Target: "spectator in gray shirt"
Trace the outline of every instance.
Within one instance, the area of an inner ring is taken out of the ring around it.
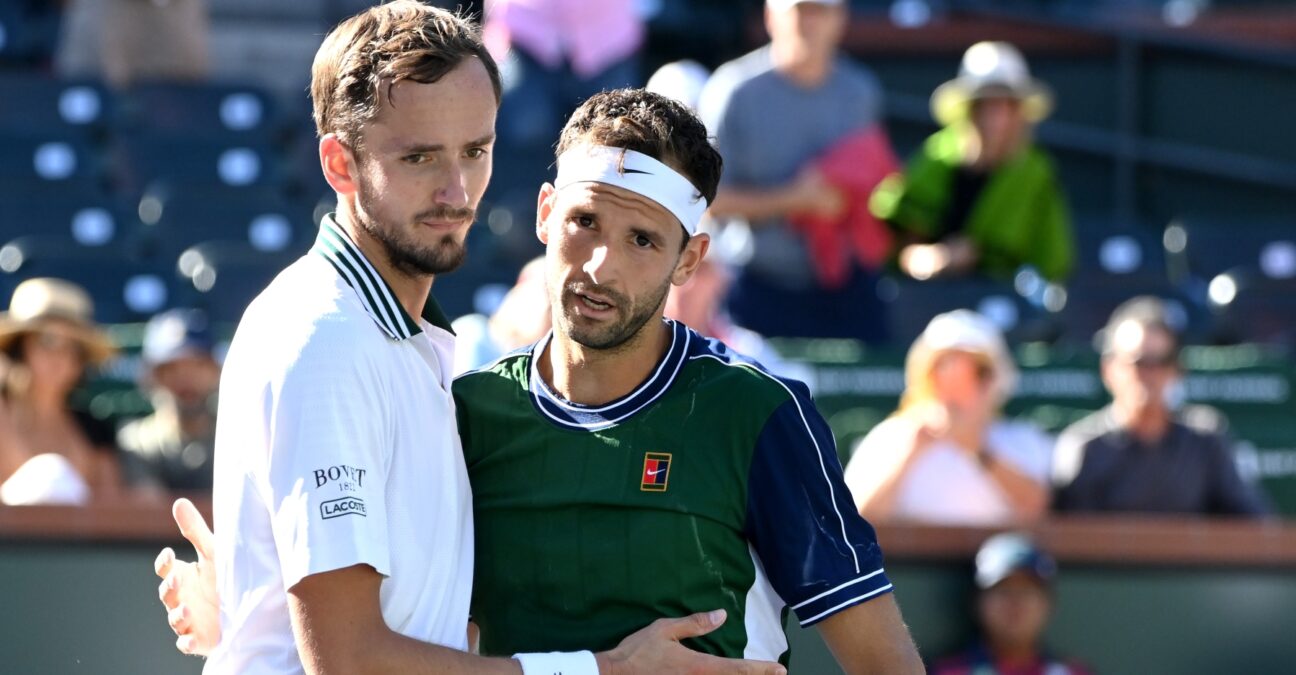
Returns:
[[[736,274],[727,305],[736,323],[763,335],[795,337],[847,337],[880,342],[885,336],[881,304],[877,299],[875,273],[857,268],[839,288],[823,288],[816,278],[816,263],[804,237],[788,220],[799,215],[839,217],[848,206],[847,198],[816,169],[816,160],[847,137],[872,128],[881,119],[881,89],[874,75],[839,52],[850,11],[843,0],[767,0],[765,18],[771,44],[719,67],[702,91],[698,109],[725,161],[725,172],[709,214],[726,225],[718,243],[741,241]]]
[[[1258,490],[1239,476],[1230,443],[1222,431],[1223,424],[1192,408],[1178,409],[1181,373],[1178,360],[1179,338],[1161,300],[1140,296],[1118,307],[1103,332],[1102,378],[1114,401],[1109,406],[1073,424],[1058,438],[1053,466],[1055,491],[1054,507],[1061,512],[1122,512],[1189,513],[1220,515],[1261,515],[1270,510]]]

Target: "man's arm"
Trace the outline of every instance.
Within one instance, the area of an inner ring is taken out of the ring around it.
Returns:
[[[361,564],[337,570],[307,576],[288,591],[290,616],[299,654],[308,673],[323,675],[334,673],[364,675],[372,673],[474,673],[484,675],[521,673],[522,669],[516,660],[479,657],[447,647],[420,642],[392,631],[383,620],[379,603],[379,593],[382,577],[370,566]]]
[[[378,600],[381,577],[372,567],[363,564],[306,576],[289,590],[289,602],[294,634],[303,661],[312,673],[392,672],[397,673],[517,673],[523,670],[513,659],[489,659],[414,640],[391,631],[383,620]],[[163,550],[155,563],[155,571],[163,578],[159,594],[168,612],[168,622],[178,637],[177,648],[185,654],[208,655],[220,641],[213,536],[204,518],[188,500],[178,500],[172,512],[183,535],[199,553],[199,562],[178,561],[170,548]],[[724,624],[725,612],[717,611],[673,619],[660,619],[624,639],[614,650],[595,654],[599,675],[624,675],[687,672],[702,675],[786,675],[780,664],[720,658],[695,652],[679,644],[682,639],[704,635]]]
[[[817,625],[824,640],[847,675],[924,673],[923,664],[905,626],[893,595],[887,594],[834,614]]]
[[[741,217],[753,222],[785,217],[791,214],[802,213],[827,217],[839,216],[845,208],[845,200],[840,191],[825,180],[820,172],[808,168],[790,182],[782,186],[759,188],[732,185],[721,186],[714,201],[710,206],[711,216],[718,218]]]

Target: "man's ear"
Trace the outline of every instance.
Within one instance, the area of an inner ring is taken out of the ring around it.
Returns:
[[[710,236],[704,233],[692,235],[681,254],[671,278],[672,284],[682,287],[694,274],[709,250]]]
[[[321,138],[319,144],[319,154],[322,171],[326,180],[336,193],[342,196],[354,194],[357,190],[356,181],[358,166],[354,152],[341,141],[335,133],[328,133]]]
[[[552,184],[546,182],[541,187],[537,198],[536,219],[535,225],[537,238],[544,244],[548,245],[548,234],[546,224],[555,207],[556,197],[556,190]]]

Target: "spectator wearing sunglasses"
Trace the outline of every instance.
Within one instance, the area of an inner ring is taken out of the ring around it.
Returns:
[[[78,504],[117,493],[120,487],[120,467],[110,424],[69,407],[69,397],[88,369],[103,363],[116,351],[109,337],[92,322],[92,302],[83,288],[59,279],[41,278],[24,281],[15,289],[8,312],[0,316],[0,382],[4,387],[0,400],[0,502],[7,504]]]
[[[1270,509],[1255,486],[1241,478],[1219,413],[1194,406],[1183,407],[1178,334],[1163,301],[1142,295],[1118,307],[1099,336],[1103,349],[1101,377],[1113,400],[1109,406],[1073,424],[1060,435],[1053,463],[1054,505],[1058,511],[1093,512],[1193,513],[1221,515],[1261,515]]]
[[[871,431],[855,449],[844,474],[861,514],[871,521],[900,521],[989,526],[1028,522],[1039,518],[1047,509],[1049,464],[1053,446],[1052,439],[1031,424],[1003,419],[1000,411],[1014,389],[1018,372],[1000,332],[987,318],[966,309],[937,315],[911,347],[905,365],[906,386],[898,410]]]

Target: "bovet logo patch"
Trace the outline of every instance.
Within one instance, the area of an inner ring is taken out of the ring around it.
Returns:
[[[335,518],[347,515],[353,515],[366,516],[365,504],[361,499],[354,497],[345,497],[327,501],[320,503],[321,515],[323,519],[328,519]]]

